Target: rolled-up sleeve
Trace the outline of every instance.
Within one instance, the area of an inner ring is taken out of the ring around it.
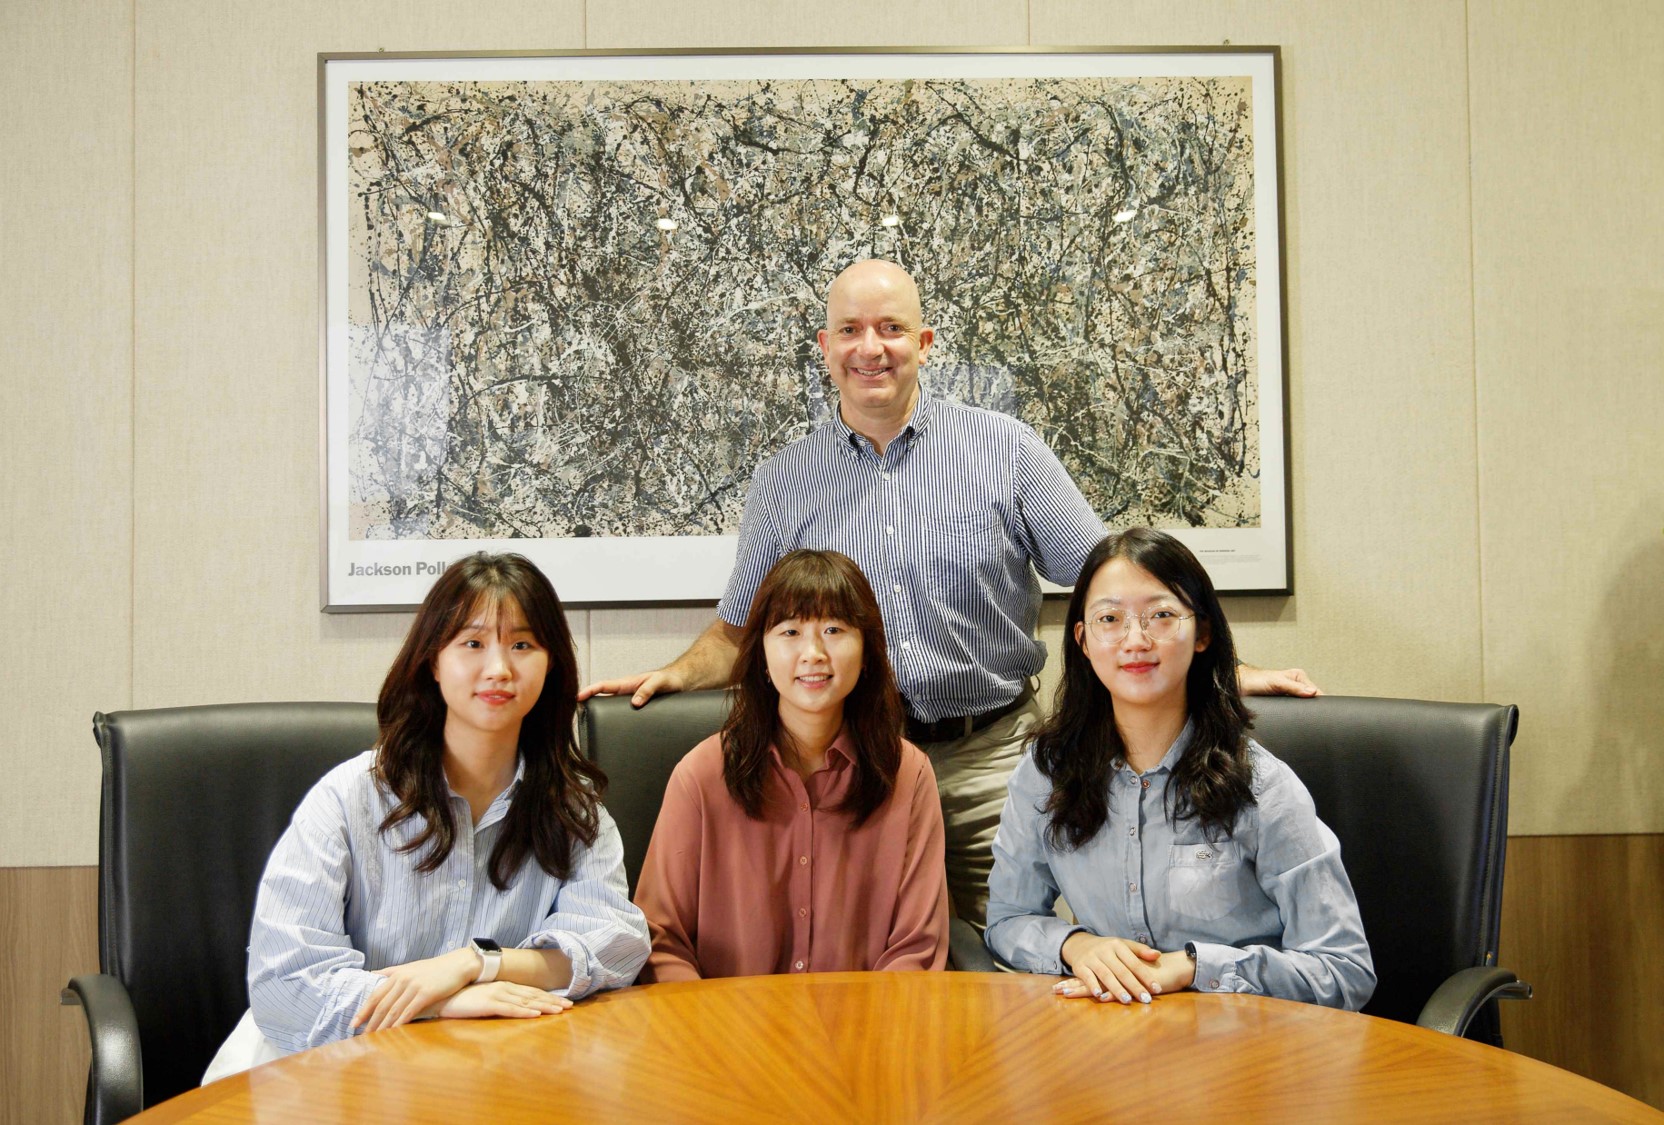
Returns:
[[[1202,991],[1249,992],[1358,1011],[1372,996],[1376,978],[1356,898],[1342,863],[1338,839],[1317,817],[1309,793],[1288,768],[1280,764],[1263,792],[1256,794],[1259,836],[1256,869],[1261,888],[1276,904],[1284,924],[1281,946],[1254,944],[1243,947],[1197,942],[1195,988]]]
[[[588,848],[578,845],[571,875],[559,888],[552,910],[526,942],[528,948],[557,948],[569,958],[573,977],[566,988],[554,991],[575,1001],[601,990],[632,984],[645,962],[650,948],[646,922],[641,911],[629,900],[623,864],[623,846],[615,823],[603,807],[598,810],[599,822],[596,840]]]
[[[248,982],[252,1015],[263,1036],[289,1053],[352,1036],[351,1019],[383,978],[364,969],[365,958],[346,934],[345,901],[352,870],[347,817],[339,794],[321,785],[308,794],[270,856],[258,892],[250,938]]]
[[[1060,976],[1066,972],[1060,953],[1065,938],[1083,928],[1056,916],[1054,908],[1059,892],[1043,837],[1049,820],[1043,810],[1051,785],[1034,763],[1031,751],[1012,774],[993,847],[985,941],[992,952],[1017,969]]]

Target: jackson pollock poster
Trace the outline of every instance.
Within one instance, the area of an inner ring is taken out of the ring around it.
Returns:
[[[752,469],[838,409],[815,339],[829,280],[861,257],[892,258],[915,276],[936,342],[922,377],[933,394],[1010,414],[1031,425],[1056,453],[1109,527],[1149,524],[1175,531],[1199,553],[1223,591],[1289,589],[1276,49],[1180,51],[574,55],[512,57],[322,56],[320,62],[324,299],[324,608],[402,608],[418,601],[446,562],[474,549],[521,550],[545,568],[569,604],[714,600],[722,591]]]

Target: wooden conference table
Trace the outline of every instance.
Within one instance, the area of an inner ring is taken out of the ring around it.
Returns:
[[[595,997],[561,1015],[523,1021],[435,1021],[410,1025],[292,1056],[185,1094],[143,1113],[136,1121],[318,1123],[338,1121],[458,1122],[872,1122],[1269,1121],[1608,1120],[1664,1122],[1664,1115],[1609,1088],[1524,1056],[1398,1023],[1280,1000],[1186,993],[1131,1007],[1053,997],[1050,977],[961,973],[843,973],[749,978],[640,986]]]

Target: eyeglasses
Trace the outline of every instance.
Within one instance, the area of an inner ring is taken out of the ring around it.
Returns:
[[[1173,608],[1160,607],[1139,614],[1116,609],[1101,610],[1087,619],[1087,626],[1093,638],[1100,643],[1118,643],[1130,634],[1133,621],[1137,621],[1146,637],[1157,643],[1173,640],[1179,633],[1183,622],[1194,618],[1196,614],[1180,614]]]

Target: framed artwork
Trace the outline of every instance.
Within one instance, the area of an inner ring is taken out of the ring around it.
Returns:
[[[724,587],[754,466],[829,417],[837,402],[815,341],[828,282],[855,259],[888,257],[914,274],[936,342],[922,377],[931,393],[1018,416],[1055,451],[1109,527],[1148,524],[1174,531],[1197,551],[1222,591],[1286,594],[1291,589],[1277,48],[319,56],[323,463],[322,603],[330,612],[410,608],[450,561],[474,549],[518,550],[538,562],[570,605],[715,601]]]

